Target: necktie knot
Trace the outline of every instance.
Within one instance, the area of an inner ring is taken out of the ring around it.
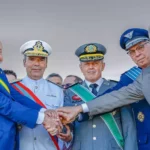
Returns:
[[[90,84],[90,86],[89,87],[93,89],[95,88],[95,90],[98,86],[95,82],[94,84]]]
[[[96,89],[98,86],[95,82],[94,84],[90,84],[90,86],[88,87],[92,88],[92,92],[96,97],[97,93],[98,93]]]

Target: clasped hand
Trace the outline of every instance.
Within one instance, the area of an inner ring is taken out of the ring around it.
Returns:
[[[73,122],[79,113],[82,112],[82,107],[80,106],[77,106],[73,107],[62,107],[55,110],[46,110],[45,112],[45,116],[43,124],[46,130],[52,135],[58,135],[62,132],[63,126],[64,125],[69,124],[67,123]]]

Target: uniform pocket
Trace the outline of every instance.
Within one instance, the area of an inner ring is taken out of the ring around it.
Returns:
[[[144,135],[140,135],[138,140],[138,144],[141,145],[146,144],[148,140],[148,136],[146,134]]]

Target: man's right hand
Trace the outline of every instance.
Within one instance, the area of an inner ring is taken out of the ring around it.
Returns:
[[[75,120],[79,113],[81,113],[83,111],[82,106],[75,106],[71,107],[61,107],[57,109],[58,114],[61,119],[62,117],[62,120],[61,120],[63,124],[67,124],[73,122]]]
[[[63,127],[61,122],[56,111],[54,110],[47,110],[45,111],[45,115],[44,119],[43,124],[46,130],[53,136],[58,134],[62,131],[62,127]]]

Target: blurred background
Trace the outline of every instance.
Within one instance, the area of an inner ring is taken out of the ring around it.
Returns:
[[[25,69],[22,62],[23,58],[19,51],[20,46],[27,41],[39,39],[48,42],[51,46],[53,50],[48,61],[48,67],[45,73],[45,77],[52,72],[58,73],[64,77],[69,74],[74,74],[83,77],[79,69],[79,63],[78,59],[74,54],[75,51],[80,45],[91,42],[97,42],[103,44],[107,49],[107,53],[105,57],[106,67],[103,76],[109,79],[113,79],[118,80],[121,73],[122,73],[134,65],[134,64],[124,50],[121,49],[119,45],[119,39],[121,34],[128,28],[137,27],[149,29],[150,21],[150,1],[148,0],[127,0],[123,1],[119,0],[74,0],[76,1],[68,0],[55,1],[49,0],[24,0],[26,1],[18,0],[6,0],[4,1],[0,0],[0,39],[3,45],[4,62],[0,65],[4,69],[10,69],[15,71],[20,79],[25,76]]]

